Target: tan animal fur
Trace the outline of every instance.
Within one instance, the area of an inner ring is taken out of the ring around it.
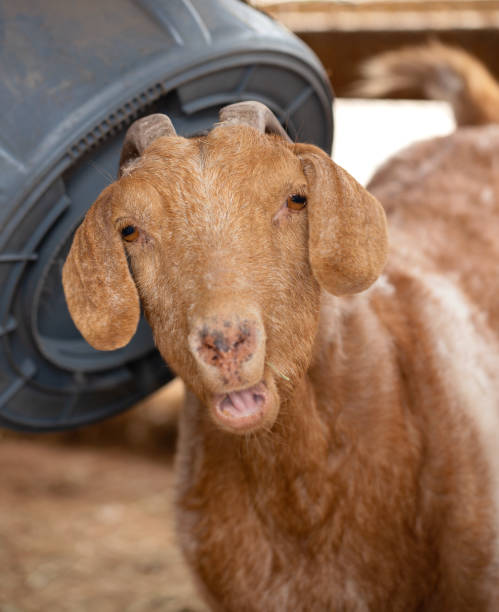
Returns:
[[[205,137],[189,140],[170,135],[154,141],[97,200],[78,232],[64,269],[64,284],[70,310],[81,330],[101,348],[119,346],[131,337],[138,293],[161,353],[190,389],[180,425],[177,501],[178,532],[183,551],[206,599],[214,610],[269,612],[295,611],[440,612],[499,610],[499,126],[463,129],[450,136],[414,146],[394,158],[374,178],[369,189],[384,205],[389,220],[391,244],[389,260],[379,280],[361,294],[381,271],[386,249],[384,223],[378,203],[314,146],[293,144],[243,125],[221,125]],[[263,413],[237,428],[237,418],[222,421],[212,398],[257,384],[265,397]],[[139,239],[125,244],[135,280],[123,269],[119,229],[131,224],[141,229]],[[292,193],[306,194],[309,204],[301,211],[290,210],[285,203]],[[220,334],[225,322],[230,331],[222,337],[232,348],[219,350],[211,334]],[[113,311],[126,313],[121,332],[119,320],[100,325]],[[214,349],[227,366],[209,365]],[[241,358],[238,341],[248,350]]]
[[[484,66],[460,48],[445,45],[436,40],[424,46],[409,46],[398,50],[385,52],[367,61],[362,67],[363,79],[352,88],[352,93],[368,96],[380,97],[389,92],[400,90],[417,90],[423,93],[426,97],[446,100],[452,105],[458,126],[487,124],[499,121],[499,85]]]

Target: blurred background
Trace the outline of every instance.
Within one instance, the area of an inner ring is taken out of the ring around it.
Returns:
[[[205,609],[199,600],[175,542],[172,513],[176,424],[184,393],[182,382],[175,380],[128,411],[114,418],[69,432],[50,434],[23,434],[0,429],[0,612],[56,611],[198,612]],[[393,152],[414,141],[453,130],[453,117],[445,103],[414,100],[414,92],[401,92],[401,100],[360,100],[347,97],[351,86],[358,77],[360,62],[382,51],[434,39],[461,46],[480,58],[495,75],[499,75],[499,2],[488,0],[419,0],[285,1],[253,0],[248,3],[271,16],[300,37],[320,57],[335,92],[333,158],[365,184],[376,167]]]
[[[495,0],[307,0],[297,1],[275,0],[251,0],[249,3],[262,9],[292,30],[316,52],[329,74],[337,97],[347,95],[351,85],[358,76],[359,63],[378,53],[405,45],[422,43],[433,38],[465,48],[484,63],[495,75],[499,74],[499,61],[497,31],[499,24],[499,3]],[[401,96],[412,97],[415,92],[400,92]]]

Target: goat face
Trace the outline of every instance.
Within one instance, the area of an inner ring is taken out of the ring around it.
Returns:
[[[310,363],[318,317],[320,286],[336,294],[357,291],[369,285],[380,271],[387,248],[383,211],[377,202],[314,146],[293,144],[243,125],[220,125],[205,137],[188,140],[171,134],[157,139],[124,171],[122,177],[101,194],[78,231],[64,270],[64,286],[71,314],[85,337],[95,348],[112,349],[128,343],[136,327],[141,302],[162,356],[200,399],[217,425],[231,432],[246,433],[273,426],[280,406],[290,395]],[[364,204],[341,203],[346,213],[335,210],[341,197],[360,198]]]

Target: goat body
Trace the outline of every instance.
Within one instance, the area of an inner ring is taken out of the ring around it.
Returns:
[[[499,240],[499,126],[465,128],[450,136],[415,145],[394,158],[377,173],[368,189],[383,203],[390,225],[390,255],[382,276],[365,291],[382,269],[385,250],[383,221],[377,201],[313,146],[292,144],[244,125],[221,124],[205,137],[187,140],[169,134],[149,143],[145,152],[124,166],[121,179],[102,193],[79,230],[64,270],[65,289],[71,313],[86,337],[99,348],[112,348],[128,341],[136,323],[139,296],[161,353],[191,390],[181,419],[178,449],[177,523],[181,546],[208,604],[217,611],[454,611],[499,609],[499,307]],[[129,276],[120,235],[122,228],[139,228],[138,238],[126,246],[134,277]],[[309,199],[304,210],[293,209],[294,195]]]

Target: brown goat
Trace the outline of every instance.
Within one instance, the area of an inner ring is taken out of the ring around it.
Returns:
[[[362,294],[383,270],[387,246],[384,214],[379,202],[316,147],[288,142],[267,110],[247,103],[224,109],[220,124],[206,136],[188,140],[176,136],[166,116],[152,116],[132,126],[123,149],[121,178],[102,193],[78,230],[62,276],[70,312],[82,333],[97,349],[112,349],[127,344],[134,332],[142,303],[160,352],[191,390],[180,423],[177,503],[179,540],[204,596],[213,610],[266,612],[301,611],[479,611],[499,609],[499,239],[499,127],[470,128],[411,148],[387,164],[373,180],[371,190],[384,204],[391,226],[391,255],[382,277]]]

